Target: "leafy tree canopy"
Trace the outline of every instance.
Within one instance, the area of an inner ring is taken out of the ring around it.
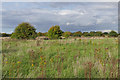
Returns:
[[[109,34],[110,37],[117,37],[118,36],[117,32],[116,32],[112,30]]]
[[[63,35],[63,36],[67,38],[72,35],[72,33],[67,31],[68,32],[64,32]]]
[[[37,36],[36,30],[31,24],[24,22],[20,24],[15,28],[15,29],[13,34],[12,34],[11,38],[22,39],[35,39]]]
[[[73,33],[73,36],[76,37],[81,37],[82,36],[82,32],[80,31]]]
[[[63,32],[64,31],[60,30],[60,26],[56,25],[54,26],[53,26],[48,30],[48,34],[47,34],[50,39],[56,39],[60,38]]]

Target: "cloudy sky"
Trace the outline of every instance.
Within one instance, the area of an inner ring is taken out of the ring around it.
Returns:
[[[23,22],[28,22],[32,24],[37,30],[37,32],[47,32],[50,27],[54,25],[59,25],[63,31],[72,31],[70,32],[80,31],[84,32],[85,31],[99,31],[118,30],[118,3],[116,2],[5,2],[3,3],[2,4],[2,32],[11,33],[12,33],[17,25]]]

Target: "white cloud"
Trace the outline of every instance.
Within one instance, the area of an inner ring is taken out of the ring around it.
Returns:
[[[84,12],[80,12],[73,10],[62,10],[58,11],[58,14],[61,15],[72,15],[70,14],[79,15],[84,15],[85,13]],[[56,14],[57,14],[57,13],[56,12]]]
[[[6,32],[2,32],[0,33],[4,33]]]
[[[102,30],[102,32],[111,32],[111,30]]]
[[[74,23],[67,22],[66,25],[68,26]]]

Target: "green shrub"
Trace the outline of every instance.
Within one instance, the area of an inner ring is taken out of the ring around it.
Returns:
[[[39,32],[36,34],[39,36],[43,36],[43,33]]]
[[[90,36],[90,33],[86,32],[85,33],[84,31],[83,36],[88,37],[86,36]]]
[[[100,31],[94,32],[96,31],[92,31],[88,34],[92,37],[95,36],[100,36],[98,37],[103,36],[103,33]]]
[[[12,35],[10,34],[4,33],[0,33],[0,37],[10,37]]]
[[[67,38],[73,34],[70,32],[65,32],[61,35]]]
[[[110,37],[117,37],[118,36],[117,32],[113,31],[112,30],[109,34]]]
[[[56,25],[54,26],[53,26],[48,30],[48,34],[47,34],[50,39],[56,39],[60,38],[60,37],[62,34],[63,33],[61,29],[60,31],[60,26]]]
[[[74,35],[72,36],[77,37],[81,37],[82,36],[82,32],[79,31],[72,34]]]
[[[100,36],[98,37],[103,36],[103,33],[101,31],[97,31],[95,34],[95,36]]]
[[[22,39],[35,39],[37,36],[36,30],[31,24],[23,22],[24,23],[19,24],[15,29],[13,35],[12,33],[11,38]]]

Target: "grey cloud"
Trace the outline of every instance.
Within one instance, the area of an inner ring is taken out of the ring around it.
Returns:
[[[15,28],[16,26],[22,22],[29,22],[34,25],[37,29],[37,31],[45,32],[53,25],[60,25],[62,30],[66,31],[68,30],[73,31],[77,31],[81,30],[85,31],[92,30],[101,30],[108,29],[109,26],[109,29],[117,29],[117,8],[116,4],[118,3],[46,3],[50,5],[51,6],[44,8],[42,8],[42,5],[39,9],[39,3],[32,3],[32,6],[36,5],[38,8],[25,9],[21,10],[4,10],[3,13],[3,28]],[[69,5],[71,8],[71,9],[68,7]],[[56,8],[58,9],[53,9]],[[68,24],[70,25],[67,25]]]

